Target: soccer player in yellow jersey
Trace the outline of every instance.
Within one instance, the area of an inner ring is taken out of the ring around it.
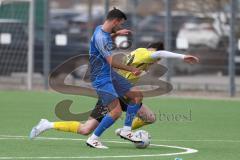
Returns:
[[[98,125],[101,121],[105,114],[108,112],[107,107],[102,105],[101,100],[98,101],[88,120],[84,124],[77,121],[70,121],[50,122],[46,119],[42,119],[32,130],[30,134],[30,138],[35,138],[43,132],[50,129],[53,129],[61,131],[70,132],[86,135],[90,134]],[[137,68],[143,71],[147,71],[149,66],[157,62],[162,59],[167,58],[173,58],[180,59],[189,64],[194,64],[199,62],[199,58],[189,55],[179,54],[163,50],[164,46],[162,42],[159,42],[150,44],[147,48],[139,48],[135,50],[128,55],[125,56],[125,62],[126,64]],[[143,103],[140,109],[137,114],[137,117],[134,118],[132,125],[132,130],[142,127],[142,126],[154,123],[156,119],[155,114]],[[119,70],[118,73],[127,79],[134,84],[137,82],[140,77],[133,74],[127,71]],[[127,101],[123,96],[120,100],[121,106],[123,111],[126,111]],[[115,131],[118,136],[120,131],[121,133],[121,128]]]

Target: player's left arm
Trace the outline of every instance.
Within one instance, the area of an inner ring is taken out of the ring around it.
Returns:
[[[98,36],[95,41],[95,45],[99,52],[106,60],[112,67],[119,69],[125,70],[131,72],[135,75],[139,75],[141,74],[141,70],[132,66],[130,66],[123,64],[117,59],[116,58],[114,59],[112,55],[112,43],[113,42],[109,41],[108,37],[104,37]]]
[[[199,58],[191,55],[187,55],[175,53],[167,51],[163,51],[163,50],[161,51],[157,51],[151,54],[151,56],[153,59],[166,58],[172,58],[181,59],[185,61],[185,62],[190,64],[194,64],[199,62]]]

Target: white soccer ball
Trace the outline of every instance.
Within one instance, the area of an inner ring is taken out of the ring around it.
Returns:
[[[139,130],[135,132],[135,136],[141,139],[143,141],[140,143],[135,143],[136,148],[138,148],[142,149],[146,148],[150,145],[150,141],[151,137],[149,133],[147,131],[141,130]]]

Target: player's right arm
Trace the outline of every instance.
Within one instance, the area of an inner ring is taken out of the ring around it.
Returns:
[[[119,62],[111,56],[107,56],[109,57],[106,57],[106,59],[111,66],[115,68],[131,72],[135,75],[137,76],[141,74],[141,70],[139,70],[139,69],[132,66],[125,65],[120,62]]]
[[[120,29],[114,33],[111,34],[111,37],[114,41],[116,37],[119,36],[126,36],[130,34],[131,32],[132,34],[132,31],[127,29]]]

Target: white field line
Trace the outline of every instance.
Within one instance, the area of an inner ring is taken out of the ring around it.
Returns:
[[[159,139],[153,139],[153,141],[158,141],[162,142],[166,141],[167,142],[172,142],[170,141],[175,142],[222,142],[226,143],[224,142],[231,143],[240,143],[240,140],[223,140],[215,139],[217,140],[211,139],[204,139],[200,140],[202,139],[196,140],[197,139],[193,140],[195,139],[192,140],[188,139],[190,140],[185,139],[187,140],[176,140],[178,139],[174,140],[170,140],[169,138],[169,140],[165,139],[167,140]]]
[[[195,153],[199,151],[197,150],[178,146],[174,146],[155,144],[151,144],[151,146],[160,147],[164,147],[178,149],[185,150],[181,152],[168,153],[156,154],[151,154],[133,155],[124,155],[114,156],[116,155],[108,156],[85,156],[67,157],[27,157],[0,157],[0,159],[94,159],[113,158],[127,158],[146,157],[151,157],[168,156],[179,155]],[[82,139],[64,138],[44,137],[39,137],[35,139],[38,140],[62,140],[81,141],[86,141],[86,139]],[[20,140],[29,138],[26,136],[18,136],[4,135],[0,135],[0,140],[3,139],[18,139]],[[130,143],[128,142],[123,142],[108,140],[104,140],[104,142],[113,143]]]
[[[240,143],[240,140],[233,140],[227,139],[229,140],[225,139],[227,140],[219,139],[174,139],[176,140],[172,139],[152,139],[152,141],[159,142],[157,141],[162,142],[221,142],[236,143]],[[80,141],[84,141],[87,139],[73,138],[63,138],[47,137],[39,137],[36,139],[42,139],[42,140],[46,139],[47,141],[47,139],[52,140],[67,140]],[[3,136],[4,139],[9,138],[9,139],[14,138],[19,139],[17,138],[22,138],[24,139],[28,137],[26,136],[20,136],[4,135],[0,135],[0,140]],[[130,143],[128,142],[122,142],[118,141],[120,139],[102,139],[103,142],[111,142],[115,143],[117,141],[117,143]]]

